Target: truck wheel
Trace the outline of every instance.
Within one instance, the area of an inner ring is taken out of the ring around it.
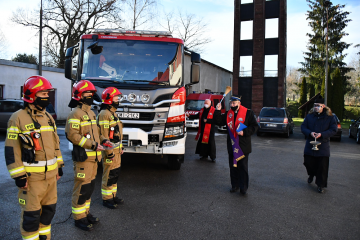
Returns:
[[[180,170],[181,166],[181,156],[177,155],[168,155],[168,168],[171,170]]]
[[[290,136],[290,129],[288,129],[284,136],[285,138],[289,138]]]
[[[360,131],[358,131],[356,137],[356,141],[359,145],[360,143]]]

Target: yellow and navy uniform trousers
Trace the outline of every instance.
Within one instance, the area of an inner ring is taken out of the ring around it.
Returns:
[[[30,104],[24,108],[13,113],[8,122],[7,134],[5,142],[5,158],[8,171],[13,179],[26,179],[27,185],[26,189],[19,188],[18,199],[21,211],[20,231],[23,239],[29,240],[42,238],[51,239],[51,222],[55,214],[57,199],[57,182],[56,177],[58,173],[58,169],[64,166],[60,148],[60,142],[56,130],[55,120],[45,110],[40,111]],[[34,132],[40,133],[40,138],[38,138],[39,145],[41,149],[34,152],[30,144],[28,145],[21,141],[21,136],[28,135]],[[29,157],[30,152],[35,155]]]
[[[117,148],[110,150],[103,151],[102,155],[103,157],[103,167],[102,184],[101,191],[103,200],[107,200],[115,198],[117,193],[117,182],[119,177],[121,164],[121,159],[122,143]],[[108,108],[102,110],[99,114],[97,118],[97,122],[99,126],[100,130],[100,140],[102,141],[109,140],[114,143],[122,142],[122,123],[115,115],[116,108],[112,106],[108,106]],[[113,131],[112,135],[109,131]]]
[[[99,143],[100,145],[99,133],[99,129],[96,123],[96,117],[90,106],[85,104],[79,104],[69,115],[66,124],[65,131],[67,139],[73,144],[73,150],[72,154],[74,166],[74,185],[72,197],[72,207],[73,219],[78,220],[87,217],[90,210],[91,196],[94,190],[97,171],[97,165],[101,160],[101,151],[95,151]]]

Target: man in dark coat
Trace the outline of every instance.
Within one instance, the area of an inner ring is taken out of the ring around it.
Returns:
[[[211,106],[211,100],[207,98],[204,102],[204,108],[202,108],[198,114],[194,115],[189,115],[187,112],[186,116],[191,120],[195,119],[199,119],[199,126],[198,133],[195,139],[198,140],[196,149],[195,153],[200,155],[201,159],[207,159],[209,155],[213,163],[215,161],[216,157],[215,134],[215,126],[213,116],[214,116],[215,108]]]
[[[315,182],[318,187],[317,190],[320,194],[324,192],[323,188],[327,187],[327,182],[329,165],[330,149],[330,137],[337,133],[337,124],[335,118],[332,114],[331,109],[325,106],[323,98],[320,97],[315,100],[314,107],[309,113],[304,120],[301,126],[301,131],[307,138],[304,150],[304,164],[307,170],[309,176],[308,181],[309,184],[312,183],[314,176],[316,176],[316,180]],[[312,150],[313,146],[310,142],[315,140],[316,137],[316,141],[322,143],[318,147],[319,150]]]
[[[241,98],[237,96],[231,96],[230,105],[231,109],[221,116],[221,104],[217,104],[214,119],[215,117],[216,124],[221,126],[226,124],[228,129],[227,140],[227,148],[229,157],[230,175],[232,188],[230,190],[231,193],[238,191],[240,187],[240,194],[246,195],[249,183],[248,164],[248,157],[252,150],[251,147],[251,135],[257,131],[258,125],[253,111],[242,106],[241,105]],[[236,130],[240,124],[240,123],[246,125],[246,128],[238,132]],[[235,147],[237,144],[240,150]],[[242,152],[239,156],[239,151]]]

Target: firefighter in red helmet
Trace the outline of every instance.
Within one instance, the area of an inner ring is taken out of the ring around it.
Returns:
[[[95,113],[91,110],[91,106],[96,89],[90,81],[85,80],[81,80],[73,86],[73,95],[68,107],[74,108],[67,118],[65,131],[67,139],[73,144],[72,156],[74,165],[74,185],[72,197],[72,212],[75,222],[75,226],[83,230],[88,231],[93,230],[93,225],[100,221],[90,213],[90,208],[91,196],[94,189],[98,164],[101,160],[101,153],[104,149],[101,145],[99,131],[96,121]]]
[[[102,101],[101,110],[98,116],[97,123],[100,129],[100,140],[103,141],[109,139],[112,144],[117,147],[103,152],[103,171],[101,192],[103,200],[103,205],[111,209],[115,209],[118,205],[124,203],[123,199],[117,198],[117,182],[119,175],[121,163],[121,154],[123,154],[122,139],[122,123],[115,114],[120,102],[121,93],[116,87],[107,87],[102,94]]]
[[[5,142],[5,157],[7,168],[19,189],[18,197],[21,208],[21,213],[20,230],[22,235],[22,239],[51,239],[51,222],[54,216],[57,202],[57,181],[63,174],[62,168],[64,164],[60,150],[60,143],[56,128],[55,122],[51,115],[45,111],[46,107],[49,103],[49,91],[53,90],[51,83],[45,78],[41,76],[32,76],[25,81],[23,88],[23,93],[24,107],[16,112],[12,114],[8,122],[7,136]]]

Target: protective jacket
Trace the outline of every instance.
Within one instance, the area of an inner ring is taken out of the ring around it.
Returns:
[[[16,178],[26,175],[29,180],[35,181],[49,179],[56,176],[58,172],[58,167],[63,167],[64,163],[60,149],[60,141],[57,134],[55,122],[51,115],[44,110],[40,111],[32,105],[28,105],[23,109],[19,110],[12,115],[9,120],[5,145],[5,154],[6,164],[11,177]],[[40,137],[36,140],[39,145],[39,150],[35,150],[30,144],[23,143],[22,138],[26,137],[35,132],[40,133]]]
[[[97,121],[98,125],[100,129],[100,141],[102,142],[108,140],[109,140],[113,143],[123,142],[122,141],[122,131],[123,125],[121,121],[115,115],[116,108],[112,107],[107,109],[102,110],[98,116]],[[112,150],[107,150],[103,152],[103,155],[104,159],[107,158],[111,158],[113,157],[115,153],[119,153],[121,152],[122,144],[117,148]]]
[[[318,114],[311,109],[309,113],[305,118],[301,126],[301,132],[305,135],[307,139],[306,144],[304,150],[304,154],[317,157],[330,157],[330,137],[336,134],[337,130],[337,124],[335,118],[332,114],[331,108],[325,107],[322,113]],[[316,140],[311,136],[311,132],[321,133],[321,137],[316,139],[318,141],[322,144],[318,146],[319,150],[312,150],[313,145],[309,142]]]
[[[69,141],[73,143],[73,160],[78,162],[89,161],[101,161],[101,151],[95,151],[99,143],[101,143],[99,136],[99,129],[96,122],[96,117],[90,106],[85,104],[80,104],[69,114],[65,130],[66,136]]]

